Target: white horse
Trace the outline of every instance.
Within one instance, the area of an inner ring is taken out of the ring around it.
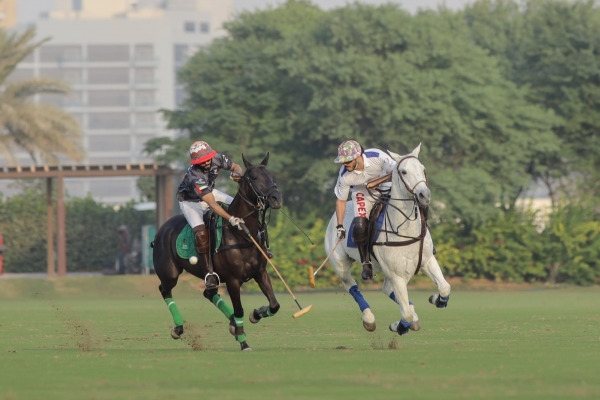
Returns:
[[[401,319],[390,324],[389,329],[401,335],[407,333],[409,329],[417,331],[420,327],[418,316],[414,309],[414,304],[409,301],[407,286],[413,275],[420,269],[437,285],[438,292],[429,298],[429,302],[440,308],[446,307],[449,299],[451,287],[444,277],[434,254],[433,242],[425,223],[423,210],[427,208],[431,200],[431,194],[427,184],[425,168],[418,159],[420,143],[409,155],[401,156],[388,150],[389,155],[398,163],[391,177],[391,188],[384,212],[383,224],[373,247],[373,273],[381,271],[385,277],[381,290],[400,306]],[[336,247],[337,242],[336,229],[337,222],[335,212],[328,225],[325,237],[325,249],[328,255],[334,249],[329,259],[345,288],[353,297],[362,312],[363,327],[369,331],[374,331],[376,327],[375,317],[351,275],[350,268],[354,261],[360,262],[358,250],[347,245],[347,238]],[[348,204],[344,218],[344,226],[350,234],[350,226],[353,219],[353,207]]]

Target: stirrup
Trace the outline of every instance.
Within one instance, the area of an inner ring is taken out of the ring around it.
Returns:
[[[212,272],[208,272],[204,278],[205,286],[207,290],[217,288],[220,286],[220,279],[219,277],[216,273]]]
[[[362,265],[363,269],[361,275],[362,279],[365,280],[369,280],[373,278],[373,272],[372,263],[369,261],[365,261]]]

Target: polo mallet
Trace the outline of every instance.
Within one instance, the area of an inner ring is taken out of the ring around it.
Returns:
[[[300,310],[293,314],[293,318],[297,318],[307,313],[312,309],[312,305],[307,306],[306,308],[302,308],[291,290],[278,270],[264,251],[251,234],[245,224],[241,224],[242,228],[244,231],[252,241],[275,271],[282,282],[294,300]]]
[[[315,272],[313,266],[309,267],[309,283],[311,288],[315,288],[316,287],[315,278],[316,275],[319,271],[326,263],[337,247],[341,242],[344,239],[338,239],[338,240],[335,245],[325,259],[322,264],[318,267],[316,271]]]

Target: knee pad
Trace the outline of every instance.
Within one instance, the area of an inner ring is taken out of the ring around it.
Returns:
[[[365,217],[355,217],[353,221],[354,225],[353,231],[352,233],[354,242],[358,244],[365,244],[368,240],[368,219]]]
[[[194,232],[195,245],[199,253],[207,253],[209,249],[209,238],[208,231],[205,225],[198,225],[191,230]]]

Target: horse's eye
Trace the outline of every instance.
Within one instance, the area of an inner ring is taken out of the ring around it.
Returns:
[[[401,172],[404,176],[405,174],[406,176],[407,172],[406,170],[402,170]]]

